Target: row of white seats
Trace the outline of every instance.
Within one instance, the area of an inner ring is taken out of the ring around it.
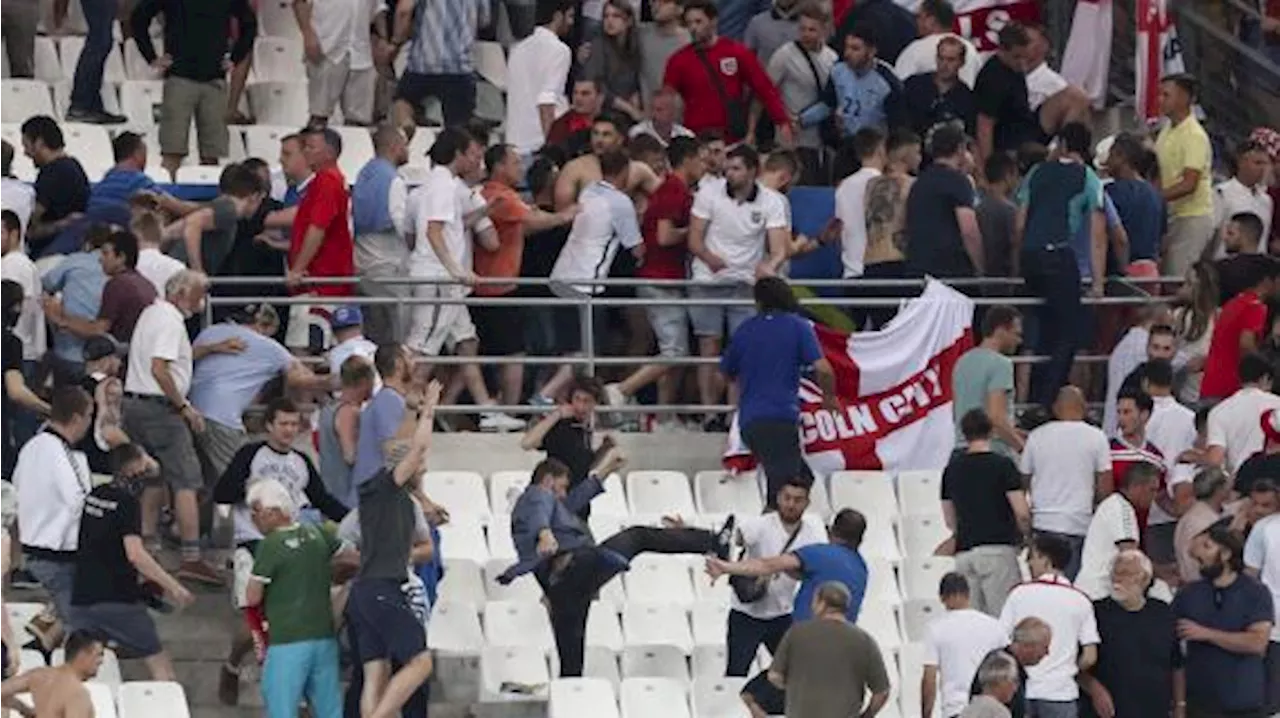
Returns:
[[[84,684],[92,702],[94,718],[190,718],[190,712],[185,692],[181,684],[167,681],[130,681],[115,686],[90,680]],[[28,694],[19,694],[15,698],[33,709],[35,705]]]

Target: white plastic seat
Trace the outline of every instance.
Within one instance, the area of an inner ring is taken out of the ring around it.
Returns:
[[[244,132],[246,125],[228,125],[228,153],[227,160],[232,163],[239,163],[244,161],[248,157],[245,150]]]
[[[42,81],[30,79],[8,79],[3,82],[1,87],[3,98],[0,102],[0,119],[6,123],[20,124],[35,115],[55,116],[55,112],[49,85]]]
[[[704,563],[700,561],[692,563],[689,567],[694,587],[695,599],[700,602],[709,602],[722,607],[729,607],[732,593],[727,579],[712,581],[705,571]]]
[[[622,650],[624,643],[622,630],[618,615],[614,607],[610,604],[601,600],[592,601],[589,611],[585,637],[585,646],[590,647],[594,646],[608,649],[616,654]]]
[[[830,478],[830,490],[833,509],[853,508],[859,511],[870,520],[874,518],[888,517],[895,521],[898,514],[898,505],[890,475],[882,471],[835,471]]]
[[[285,126],[274,126],[263,124],[246,126],[244,132],[247,156],[261,158],[273,165],[277,164],[281,150],[280,143],[283,138],[297,132],[296,128]]]
[[[943,576],[955,569],[955,559],[948,556],[928,556],[921,558],[909,555],[903,562],[903,581],[907,599],[924,599],[937,598],[939,593],[939,585]]]
[[[115,164],[111,139],[105,127],[98,125],[74,123],[63,123],[61,127],[67,148],[81,164],[91,183],[99,179]]]
[[[29,648],[21,648],[19,657],[22,671],[25,671],[35,667],[39,667],[47,665],[44,655],[40,651]]]
[[[699,471],[694,478],[694,498],[697,511],[702,514],[736,514],[740,516],[751,516],[759,514],[764,506],[756,476],[733,476],[723,471]]]
[[[616,472],[606,477],[603,483],[605,492],[592,500],[592,516],[599,514],[603,515],[624,517],[639,512],[630,501],[630,487],[624,487],[624,481]]]
[[[531,478],[531,472],[519,470],[496,471],[490,475],[488,488],[491,512],[495,515],[504,514],[509,515],[517,499],[529,485]]]
[[[11,626],[16,636],[26,635],[25,628],[30,621],[44,612],[46,606],[37,602],[12,602],[4,604],[4,609],[8,615]],[[20,152],[21,145],[16,145],[15,150]],[[7,141],[13,142],[5,137]]]
[[[70,80],[74,78],[77,64],[85,44],[85,38],[78,36],[63,36],[58,43],[63,75],[63,79]],[[103,67],[103,82],[119,83],[127,80],[121,49],[119,43],[113,43]]]
[[[408,150],[410,164],[423,164],[429,166],[431,161],[427,158],[427,154],[434,143],[437,133],[436,129],[423,126],[417,126],[414,131],[413,136],[409,139]]]
[[[300,39],[275,36],[260,36],[256,38],[253,54],[253,63],[255,74],[260,81],[275,82],[305,82],[307,76],[303,56],[303,47]]]
[[[375,153],[371,135],[369,129],[362,127],[336,126],[331,125],[331,128],[338,132],[342,139],[342,152],[338,160],[339,167],[349,182],[353,182],[360,171],[366,163],[374,157]]]
[[[89,681],[108,685],[113,692],[124,682],[122,676],[119,660],[116,653],[111,648],[105,648],[103,655],[103,660],[95,677]],[[51,666],[59,666],[65,662],[65,654],[64,649],[58,648],[51,655]]]
[[[463,521],[451,521],[437,527],[440,534],[440,552],[443,560],[468,560],[479,566],[485,565],[490,558],[483,529],[478,523]]]
[[[883,603],[863,601],[857,623],[859,627],[868,632],[876,641],[882,652],[886,654],[895,650],[902,645],[902,638],[894,607]]]
[[[827,481],[817,478],[811,486],[810,493],[810,504],[805,516],[817,517],[824,526],[829,524],[835,513],[830,495]],[[767,490],[767,486],[762,483],[762,494]]]
[[[599,599],[614,607],[615,611],[620,613],[627,602],[627,596],[624,583],[621,574],[609,580],[599,591]]]
[[[126,41],[123,45],[123,60],[125,75],[128,80],[164,80],[164,72],[153,67],[148,63],[137,48],[136,42]],[[152,37],[153,48],[160,56],[164,53],[162,37]]]
[[[495,42],[477,41],[472,46],[472,57],[477,73],[496,88],[505,92],[507,80],[507,68],[506,57],[501,45]]]
[[[513,564],[518,556],[515,548],[510,525],[510,518],[507,514],[494,515],[486,530],[489,553],[492,559],[503,559]]]
[[[485,644],[485,640],[476,607],[472,605],[453,603],[440,599],[432,608],[428,638],[428,647],[436,651],[454,655],[465,656],[478,655]]]
[[[894,605],[899,605],[903,602],[903,598],[892,562],[882,557],[874,556],[865,556],[868,569],[868,582],[864,601],[880,601]]]
[[[505,115],[506,99],[503,91],[482,78],[476,84],[476,102],[474,112],[475,117],[493,122],[503,122]],[[488,138],[480,138],[487,147],[491,144],[494,136],[492,132]]]
[[[613,687],[607,681],[596,678],[563,678],[552,681],[549,689],[548,718],[581,718],[586,715],[595,718],[619,718],[618,704]]]
[[[66,117],[71,107],[72,81],[67,79],[51,84],[50,88],[52,92],[55,112],[59,119]],[[120,111],[120,105],[118,91],[119,83],[105,82],[100,87],[100,97],[104,110],[117,115]],[[74,154],[74,147],[69,148]]]
[[[626,645],[621,654],[621,673],[624,684],[630,678],[666,678],[679,682],[683,687],[689,683],[690,679],[687,655],[678,646],[662,644],[663,645]]]
[[[597,543],[600,543],[618,533],[629,525],[630,519],[624,515],[620,516],[596,511],[594,507],[587,523]]]
[[[690,718],[687,685],[675,680],[660,678],[638,678],[624,679],[620,689],[621,718]]]
[[[119,685],[110,685],[92,680],[85,683],[85,687],[89,694],[94,713],[94,718],[116,718],[117,712],[115,696]]]
[[[946,527],[944,519],[940,516],[908,516],[901,519],[903,546],[907,556],[918,557],[925,557],[932,556],[939,545],[951,536],[951,531]]]
[[[181,165],[177,171],[175,177],[176,182],[180,184],[218,185],[224,167],[218,166],[196,165]]]
[[[905,516],[942,516],[941,497],[941,472],[934,470],[917,470],[915,471],[903,471],[897,475],[897,485],[900,504],[900,515]]]
[[[901,705],[910,710],[903,710],[904,715],[919,716],[920,698],[926,648],[921,642],[910,642],[900,647],[898,658],[901,673],[895,678],[898,682]],[[923,718],[941,718],[941,700],[935,700],[933,714]]]
[[[621,678],[619,667],[619,657],[620,649],[616,650],[602,646],[586,645],[584,653],[583,677],[596,678],[606,681],[615,691],[620,684]],[[559,663],[553,656],[553,664]]]
[[[185,692],[181,684],[167,681],[131,681],[123,684],[118,692],[117,706],[119,714],[131,718],[190,718],[190,713]]]
[[[548,653],[554,651],[555,645],[551,624],[545,608],[539,602],[513,601],[490,601],[484,606],[483,619],[487,644],[493,646],[520,646],[536,648]]]
[[[692,637],[687,613],[683,608],[670,604],[658,604],[629,602],[623,607],[622,620],[623,634],[626,645],[672,645],[680,647],[685,654],[691,653],[692,647]]]
[[[535,649],[524,647],[503,647],[489,646],[482,651],[480,661],[480,697],[482,702],[525,702],[546,700],[550,678],[546,656]],[[533,694],[502,693],[501,688],[505,682],[537,687]]]
[[[247,93],[253,114],[259,122],[269,125],[281,125],[295,128],[303,126],[309,120],[308,107],[307,86],[305,82],[284,80],[252,83],[247,86]]]
[[[470,605],[477,611],[488,599],[484,577],[479,566],[471,561],[457,561],[445,560],[444,565],[444,574],[438,590],[438,600],[452,603]]]
[[[695,678],[691,693],[693,712],[696,718],[750,718],[750,714],[739,695],[747,679],[731,678],[701,679]]]
[[[58,55],[57,48],[53,38],[39,36],[35,37],[34,55],[34,78],[49,83],[58,82],[71,77],[64,74],[64,70]],[[71,70],[74,72],[74,65]]]
[[[729,608],[716,602],[706,601],[700,601],[692,605],[690,612],[690,621],[692,629],[692,636],[695,647],[704,646],[723,646],[726,642],[726,633],[727,619]]]
[[[11,77],[11,73],[8,58],[7,47],[4,42],[3,38],[0,38],[0,79],[8,79]]]
[[[421,485],[422,490],[432,501],[445,507],[452,520],[476,523],[487,525],[492,518],[483,477],[479,473],[464,471],[426,471],[422,478]],[[344,141],[343,157],[347,154]],[[354,178],[353,174],[347,174],[347,178]]]
[[[632,562],[630,570],[623,574],[628,600],[640,602],[668,603],[687,608],[694,602],[694,592],[687,563],[665,556],[660,557],[641,555]]]
[[[163,93],[164,83],[160,80],[129,80],[120,85],[120,98],[121,111],[128,119],[130,127],[144,131],[159,125],[161,108],[163,103]],[[148,148],[158,153],[159,148]]]
[[[292,9],[292,3],[287,0],[261,0],[258,4],[259,35],[264,36],[278,37],[300,41],[302,36]]]
[[[905,639],[909,641],[924,641],[925,631],[929,624],[944,614],[946,609],[937,598],[912,599],[905,602],[902,607]]]
[[[682,472],[668,471],[631,471],[626,478],[627,494],[633,514],[676,515],[690,519],[696,512],[688,479]]]
[[[483,580],[483,590],[489,601],[508,600],[526,602],[537,602],[541,600],[543,595],[542,589],[532,573],[524,574],[511,583],[504,586],[496,579],[515,561],[507,558],[494,558],[485,564]]]
[[[188,145],[187,152],[182,161],[182,166],[198,166],[200,161],[198,135],[193,123],[188,132]],[[159,141],[158,128],[154,127],[145,133],[145,141],[148,148],[155,148],[154,153],[161,153],[162,149]]]
[[[885,559],[895,564],[901,561],[902,554],[893,525],[893,521],[882,514],[865,514],[867,521],[867,528],[859,550],[865,557]]]
[[[717,645],[712,644],[696,645],[691,658],[691,675],[694,680],[723,677],[727,666],[727,645],[722,643]]]

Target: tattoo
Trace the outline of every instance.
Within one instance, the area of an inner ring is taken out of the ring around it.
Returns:
[[[882,176],[872,179],[868,184],[866,192],[866,218],[869,240],[886,238],[893,242],[898,250],[905,253],[906,248],[905,221],[905,198],[900,181],[894,177]]]

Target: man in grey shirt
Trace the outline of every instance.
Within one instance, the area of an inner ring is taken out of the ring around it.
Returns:
[[[809,107],[820,101],[822,91],[828,81],[832,67],[839,59],[835,51],[825,43],[831,18],[825,8],[815,3],[805,2],[796,9],[793,22],[792,40],[784,41],[770,56],[762,58],[770,76],[779,89],[788,111],[797,117]],[[817,125],[800,128],[795,136],[797,147],[809,149],[817,149],[823,147],[819,129]],[[757,23],[754,19],[748,30],[748,39]],[[757,104],[752,111],[758,113],[762,110]]]
[[[165,228],[164,237],[165,242],[176,240],[169,247],[168,254],[186,264],[192,269],[212,275],[219,271],[223,262],[230,253],[236,238],[239,220],[251,217],[256,213],[268,189],[251,169],[233,164],[222,173],[219,184],[219,195],[206,206],[191,213]]]
[[[642,99],[645,107],[649,107],[652,96],[663,87],[663,78],[667,62],[674,53],[689,43],[689,34],[682,25],[682,0],[654,0],[652,6],[653,22],[641,24],[638,29],[639,55],[641,62],[640,75]]]
[[[795,13],[799,0],[774,0],[773,5],[769,10],[759,13],[752,17],[748,23],[743,39],[744,44],[756,54],[762,65],[767,65],[776,51],[787,43],[794,41],[797,37],[798,28]]]
[[[969,705],[962,712],[958,718],[1011,718],[1011,712],[1007,706],[1013,699],[1018,690],[1020,682],[1020,670],[1017,661],[1005,651],[996,651],[987,655],[977,670],[976,680],[982,691],[979,695],[973,697]]]
[[[953,414],[956,431],[956,446],[961,447],[966,445],[959,421],[972,409],[983,409],[990,418],[993,428],[992,450],[1012,457],[1022,450],[1025,435],[1014,426],[1013,400],[1014,382],[1012,361],[1008,357],[1016,352],[1022,341],[1022,323],[1019,311],[1011,306],[1000,305],[989,308],[983,317],[981,343],[964,354],[955,366],[953,373]]]

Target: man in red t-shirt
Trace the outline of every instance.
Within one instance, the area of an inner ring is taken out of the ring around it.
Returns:
[[[592,78],[579,78],[574,82],[569,110],[556,119],[549,128],[546,138],[546,145],[564,146],[573,155],[589,142],[590,130],[595,118],[600,112],[604,95],[600,80]]]
[[[1201,390],[1201,399],[1224,399],[1241,387],[1237,369],[1242,356],[1257,350],[1267,334],[1267,299],[1274,293],[1276,277],[1280,274],[1280,264],[1265,255],[1258,255],[1252,287],[1233,297],[1223,306],[1215,323],[1205,364]]]
[[[689,137],[672,138],[666,150],[671,171],[650,197],[642,218],[643,260],[635,273],[638,278],[649,280],[682,280],[687,278],[688,256],[686,241],[693,199],[692,187],[704,176],[705,168],[701,142]],[[683,306],[653,304],[645,309],[657,340],[660,357],[684,357],[689,353],[687,312]],[[651,382],[658,381],[658,404],[673,404],[675,399],[676,377],[670,366],[651,364],[642,367],[620,383],[606,385],[606,393],[610,404],[623,404]],[[684,289],[656,284],[637,287],[637,296],[645,299],[660,300],[684,298]]]
[[[306,285],[307,278],[350,277],[355,274],[349,188],[336,162],[342,150],[341,136],[334,130],[325,128],[309,131],[304,138],[304,154],[314,174],[297,209],[291,229],[286,284],[294,294],[309,296],[352,296],[354,287],[348,284]],[[324,350],[332,342],[332,333],[328,323],[331,305],[292,305],[285,345],[294,350]],[[312,337],[314,331],[319,333],[318,341]]]
[[[760,63],[754,52],[741,43],[717,35],[717,7],[711,0],[690,0],[684,5],[683,18],[694,41],[674,53],[668,61],[663,84],[680,94],[684,103],[684,125],[695,134],[714,129],[723,132],[728,143],[744,139],[747,134],[747,115],[753,97],[762,105],[778,128],[778,137],[783,145],[790,146],[793,138],[790,115],[775,84]],[[726,100],[737,104],[740,116],[731,118]]]

